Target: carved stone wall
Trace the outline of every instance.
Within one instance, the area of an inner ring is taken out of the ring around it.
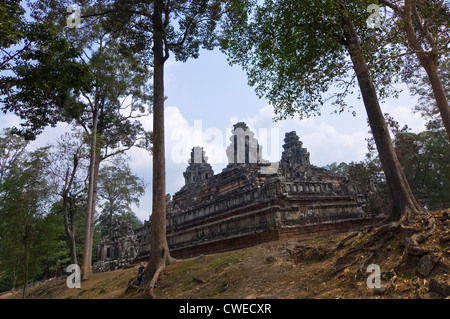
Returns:
[[[139,254],[140,247],[141,245],[135,233],[132,229],[129,222],[113,219],[112,225],[108,236],[105,236],[100,243],[98,247],[97,261],[93,266],[93,271],[103,271],[129,267]]]

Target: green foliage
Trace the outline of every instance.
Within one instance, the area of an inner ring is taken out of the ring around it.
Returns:
[[[332,163],[322,167],[337,175],[344,176],[348,174],[349,164],[342,162],[339,164],[338,164],[335,162]]]
[[[395,137],[395,147],[401,164],[411,188],[416,195],[421,198],[427,208],[446,208],[450,206],[450,145],[447,140],[445,131],[442,129],[435,131],[425,131],[418,133],[412,133],[407,131],[401,132]]]
[[[420,114],[423,118],[427,120],[427,128],[432,131],[439,130],[442,126],[442,121],[428,76],[421,74],[422,76],[419,80],[409,86],[412,94],[418,96],[418,102],[414,109],[414,111]],[[444,59],[438,66],[438,72],[448,100],[450,101],[450,59]]]
[[[79,52],[68,45],[67,41],[58,35],[55,27],[50,23],[27,22],[24,15],[25,10],[20,6],[20,1],[10,1],[0,4],[0,16],[2,16],[0,28],[0,100],[2,112],[11,112],[17,115],[22,119],[21,128],[13,128],[13,130],[28,139],[33,139],[48,125],[54,126],[59,121],[65,120],[78,111],[80,105],[71,99],[71,95],[79,93],[82,88],[88,88],[89,79],[87,68],[79,59]]]
[[[3,178],[7,175],[12,167],[16,164],[23,154],[28,143],[22,138],[13,134],[12,130],[8,128],[3,130],[2,134],[0,137],[0,185],[3,181]]]
[[[59,242],[64,241],[64,247],[60,248],[67,254],[54,258],[55,262],[51,261],[47,262],[49,268],[44,268],[44,272],[50,277],[53,275],[51,271],[58,271],[56,265],[60,264],[66,266],[70,263],[69,246],[66,234],[64,228],[63,215],[62,200],[54,202],[48,215],[51,215],[51,225],[55,228],[54,233],[55,231],[54,240]],[[74,207],[70,207],[74,215],[74,227],[76,243],[77,260],[81,260],[84,241],[85,212],[86,206],[86,195],[84,192],[74,203]],[[60,259],[68,262],[64,265],[63,262],[58,262]],[[52,257],[50,253],[48,256]]]
[[[48,125],[55,126],[58,122],[69,120],[79,113],[81,105],[77,101],[72,99],[72,95],[80,94],[80,90],[88,88],[89,76],[87,72],[87,66],[77,61],[78,52],[70,48],[65,40],[54,35],[48,39],[42,40],[53,28],[49,26],[39,26],[39,29],[33,28],[29,31],[35,38],[26,38],[25,47],[31,41],[35,42],[46,41],[31,50],[31,48],[21,55],[21,60],[9,69],[16,74],[14,80],[17,84],[9,93],[8,98],[4,99],[4,109],[13,112],[26,122],[22,124],[22,128],[18,131],[28,138],[32,138],[39,133]]]
[[[98,193],[99,197],[102,201],[100,204],[102,211],[99,217],[99,221],[98,226],[101,230],[102,235],[107,235],[113,218],[129,220],[134,228],[141,226],[142,224],[132,211],[131,204],[139,205],[139,198],[145,193],[145,186],[143,181],[137,176],[132,173],[130,168],[124,157],[116,157],[111,166],[106,166],[102,167],[99,173],[99,184]]]
[[[413,83],[410,87],[412,94],[418,96],[418,102],[414,110],[419,113],[427,122],[425,131],[417,133],[412,133],[406,125],[401,129],[399,124],[389,117],[390,129],[393,134],[395,147],[401,164],[410,185],[415,194],[421,199],[428,208],[446,208],[450,206],[450,148],[433,92],[431,88],[430,82],[427,76],[419,76],[420,80]],[[450,59],[443,59],[438,67],[438,72],[447,97],[450,101]]]
[[[398,159],[410,187],[416,197],[429,209],[450,207],[450,146],[446,138],[446,133],[440,120],[435,118],[434,99],[428,98],[428,91],[426,97],[427,104],[421,104],[421,112],[425,118],[429,119],[427,130],[417,133],[413,133],[407,125],[401,126],[390,114],[385,114],[385,119],[392,136],[393,142]],[[374,147],[373,138],[368,138],[368,152],[366,156],[366,161],[357,165],[370,165],[371,172],[379,172],[381,169],[377,153]]]
[[[162,1],[163,26],[164,30],[162,35],[164,40],[165,58],[167,59],[170,52],[174,54],[176,60],[185,62],[190,58],[198,58],[200,49],[210,50],[219,44],[219,39],[215,32],[225,11],[228,1],[218,0],[178,0],[174,1]],[[153,1],[140,0],[142,1],[110,0],[103,11],[108,12],[105,24],[109,30],[118,30],[116,34],[121,36],[121,42],[135,53],[140,53],[147,56],[148,60],[152,61],[153,54],[152,45],[155,32],[152,25],[155,14],[155,5]],[[102,8],[95,8],[96,13],[102,12]]]
[[[37,272],[35,279],[40,279],[44,276],[49,278],[64,273],[64,269],[70,263],[69,250],[64,232],[64,224],[63,226],[61,215],[54,211],[52,211],[43,217],[38,226],[38,235],[32,251],[39,256],[39,272]]]
[[[241,63],[247,72],[250,86],[256,86],[256,91],[260,97],[265,95],[274,105],[277,115],[281,118],[291,116],[298,110],[302,116],[310,113],[318,114],[320,105],[325,103],[321,93],[329,90],[333,77],[345,75],[346,69],[344,58],[345,52],[339,42],[330,40],[342,38],[342,30],[336,20],[326,18],[334,15],[337,9],[333,3],[318,2],[312,5],[296,1],[265,1],[263,6],[256,7],[252,20],[236,24],[227,43],[231,63]]]
[[[266,0],[261,4],[254,1],[241,8],[241,13],[227,26],[222,43],[231,64],[240,64],[247,73],[250,85],[255,87],[258,96],[265,97],[273,104],[277,120],[298,115],[302,117],[313,115],[320,115],[322,105],[329,102],[337,108],[335,112],[341,112],[350,107],[346,102],[345,97],[353,93],[357,84],[352,64],[348,56],[347,31],[342,19],[348,12],[342,12],[338,5],[338,1],[330,0],[306,1],[284,0]],[[398,79],[403,60],[393,57],[399,52],[397,47],[385,41],[387,32],[384,28],[374,29],[367,28],[366,21],[370,13],[366,12],[367,6],[377,1],[346,2],[347,9],[357,30],[379,98],[384,98],[397,92],[389,85]]]
[[[73,29],[67,28],[65,16],[61,13],[66,11],[68,3],[62,0],[58,1],[49,0],[45,1],[34,2],[32,6],[35,10],[31,15],[39,22],[52,24],[60,35],[69,43],[71,47],[83,53],[80,58],[88,68],[88,73],[91,80],[88,87],[84,87],[78,92],[72,92],[71,100],[79,106],[67,117],[67,121],[83,129],[90,153],[89,160],[89,173],[87,206],[85,212],[88,219],[95,215],[95,206],[96,201],[97,177],[102,161],[123,153],[135,146],[151,150],[152,133],[145,130],[139,118],[151,114],[152,90],[149,81],[152,74],[145,53],[133,52],[123,43],[123,35],[118,35],[118,31],[131,32],[130,23],[122,19],[117,14],[117,20],[110,20],[107,14],[100,13],[104,10],[111,13],[110,2],[97,1],[81,4],[84,16],[82,28]],[[91,259],[90,252],[96,249],[91,249],[99,239],[99,233],[94,231],[96,238],[92,238],[91,225],[87,221],[84,241],[82,267],[85,274]],[[127,12],[121,12],[121,15],[128,16]],[[95,15],[89,18],[91,12]]]
[[[151,114],[151,88],[147,83],[150,78],[151,74],[147,66],[142,65],[139,61],[139,55],[133,56],[123,52],[117,43],[112,42],[106,47],[94,52],[88,62],[90,73],[94,80],[93,93],[84,92],[84,97],[88,96],[88,103],[85,102],[81,116],[77,118],[77,122],[89,132],[92,121],[91,108],[98,109],[98,123],[97,132],[99,139],[99,149],[103,150],[103,157],[108,156],[108,150],[127,149],[136,146],[150,150],[151,134],[145,130],[139,118]],[[81,101],[87,101],[82,97],[73,97]]]
[[[66,1],[32,1],[32,16],[36,22],[27,22],[19,1],[0,5],[0,14],[16,12],[0,23],[0,39],[2,46],[0,61],[0,82],[2,110],[14,112],[23,119],[21,127],[9,129],[31,140],[46,127],[64,121],[82,129],[84,133],[70,139],[60,140],[58,148],[41,150],[43,160],[51,161],[51,165],[42,169],[38,175],[47,182],[47,178],[52,181],[52,189],[38,189],[31,195],[32,188],[26,187],[31,175],[22,177],[14,189],[7,188],[12,186],[11,176],[18,176],[20,170],[11,168],[14,163],[23,168],[23,161],[31,156],[24,151],[26,143],[10,134],[0,138],[2,190],[1,195],[2,201],[0,222],[2,231],[0,238],[0,254],[11,258],[0,258],[2,273],[2,289],[23,283],[25,273],[31,280],[59,274],[68,261],[68,247],[62,219],[62,203],[55,200],[55,195],[61,196],[74,158],[78,156],[78,170],[68,196],[70,214],[74,214],[75,234],[78,255],[84,240],[83,230],[87,199],[85,189],[87,162],[85,157],[88,150],[86,146],[93,136],[97,137],[97,145],[92,150],[99,158],[96,164],[98,170],[101,160],[109,159],[135,146],[151,149],[152,134],[144,129],[138,118],[151,114],[152,88],[148,83],[151,73],[144,53],[132,52],[122,41],[122,37],[114,37],[115,30],[108,29],[106,17],[91,18],[82,28],[74,30],[66,28]],[[34,203],[35,214],[30,223],[25,224],[26,241],[12,235],[24,232],[16,227],[12,212],[20,208],[13,206],[26,203],[19,197],[25,194],[30,198],[35,197],[42,200],[41,206]],[[126,196],[130,203],[137,201],[136,192],[143,192],[141,181],[130,179],[128,187],[136,189],[116,201],[121,205],[110,208],[123,212],[126,207],[127,216],[134,216],[124,202]],[[104,9],[106,3],[92,2],[87,12]],[[101,238],[98,228],[94,233],[94,248]],[[94,133],[94,111],[98,116],[98,126]],[[17,29],[17,33],[11,32],[13,24]],[[42,181],[41,186],[50,186]],[[51,211],[49,205],[55,203]],[[25,254],[28,262],[24,262]]]
[[[64,229],[62,200],[58,199],[62,186],[57,183],[63,182],[67,166],[73,158],[73,150],[83,146],[82,141],[76,141],[76,135],[67,135],[58,141],[59,147],[45,147],[29,153],[25,148],[27,142],[5,130],[0,138],[0,149],[3,177],[0,189],[0,292],[23,285],[27,277],[28,282],[64,275],[64,270],[70,262],[69,247]],[[114,166],[105,166],[100,173],[99,197],[106,199],[100,203],[104,208],[104,214],[101,214],[94,235],[94,248],[98,244],[108,224],[101,218],[110,212],[132,222],[133,227],[137,227],[142,224],[130,209],[130,203],[137,203],[144,190],[143,181],[131,173],[126,157],[122,156],[112,162]],[[71,191],[77,194],[77,199],[70,203],[70,209],[74,216],[74,227],[78,260],[81,260],[84,241],[84,234],[86,199],[83,182],[87,167],[80,163],[80,175],[75,179],[77,185]],[[96,260],[96,250],[94,249],[92,260]]]
[[[8,47],[13,44],[17,43],[22,36],[21,31],[22,26],[22,22],[21,18],[24,13],[24,9],[20,5],[21,0],[11,0],[0,3],[0,21],[3,21],[0,25],[0,48]]]
[[[26,282],[28,277],[37,275],[40,271],[40,267],[43,256],[37,250],[35,244],[40,242],[43,235],[42,228],[46,210],[49,198],[49,188],[45,172],[45,166],[47,162],[46,148],[25,154],[13,164],[0,187],[0,253],[1,267],[5,274],[3,279],[9,278],[9,285],[14,286]]]

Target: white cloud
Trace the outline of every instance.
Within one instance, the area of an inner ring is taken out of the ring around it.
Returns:
[[[204,121],[194,121],[194,123],[189,123],[184,117],[178,107],[174,106],[169,106],[165,108],[165,141],[166,163],[166,192],[172,194],[178,191],[184,184],[184,180],[183,173],[187,167],[192,147],[196,146],[200,146],[204,147],[208,161],[212,166],[216,174],[226,165],[225,160],[225,130],[217,128],[207,127]],[[146,193],[144,197],[140,199],[141,207],[135,207],[134,211],[141,220],[148,219],[151,211],[152,167],[152,156],[145,151],[137,149],[133,149],[126,153],[131,157],[131,167],[138,175],[144,178],[147,184]],[[151,119],[147,119],[144,125],[148,130],[152,128]]]
[[[367,151],[365,139],[368,135],[365,131],[356,131],[352,133],[341,133],[338,128],[322,121],[312,130],[308,130],[303,136],[304,147],[307,147],[311,155],[311,159],[312,163],[321,166],[334,162],[343,162],[359,161],[363,159],[366,152]]]
[[[6,113],[8,114],[2,114],[0,117],[0,128],[2,129],[12,127],[19,127],[20,125],[20,118],[10,113]]]
[[[365,139],[368,135],[366,125],[356,125],[354,123],[361,124],[361,120],[347,115],[348,119],[353,123],[345,122],[344,118],[338,116],[334,116],[311,117],[300,120],[295,118],[274,122],[273,119],[275,116],[272,105],[267,105],[257,111],[255,116],[244,119],[239,119],[236,117],[229,118],[233,124],[239,121],[243,121],[247,123],[252,130],[258,135],[266,130],[270,134],[268,139],[264,136],[258,142],[263,146],[263,150],[269,148],[278,148],[278,152],[272,150],[265,159],[272,161],[278,161],[281,157],[283,149],[284,139],[285,133],[295,130],[303,143],[303,147],[307,148],[311,155],[311,163],[318,166],[322,166],[335,161],[338,162],[344,161],[346,162],[362,160],[366,151],[366,143]],[[356,130],[348,130],[348,125],[354,125]],[[270,138],[278,135],[278,143]]]
[[[413,103],[409,106],[402,104],[397,103],[393,102],[384,104],[383,107],[383,112],[388,114],[394,118],[394,120],[398,122],[402,128],[405,124],[415,132],[419,132],[426,129],[425,125],[426,121],[421,116],[419,113],[414,113],[412,109]]]
[[[203,147],[210,164],[226,164],[226,157],[225,153],[226,143],[226,130],[215,127],[208,127],[206,121],[196,120],[191,124],[186,121],[177,107],[168,107],[166,110],[166,161],[170,161],[174,164],[180,164],[187,165],[187,161],[189,160],[192,147],[197,146]]]

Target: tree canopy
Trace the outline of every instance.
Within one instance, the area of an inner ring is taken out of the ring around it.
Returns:
[[[79,107],[78,103],[72,99],[72,94],[79,94],[82,88],[87,89],[89,81],[87,66],[79,62],[79,52],[75,49],[70,47],[66,40],[60,36],[53,24],[44,22],[28,22],[25,17],[25,11],[21,6],[20,1],[10,1],[0,4],[0,15],[2,15],[0,31],[0,96],[1,108],[3,112],[11,112],[19,116],[22,120],[21,127],[12,129],[28,139],[33,139],[48,125],[54,126],[59,122],[71,116]]]
[[[340,112],[350,107],[345,98],[352,93],[359,93],[353,89],[357,84],[352,62],[349,58],[345,33],[346,28],[342,21],[342,13],[337,1],[310,1],[306,2],[289,0],[276,1],[268,0],[258,6],[254,0],[247,6],[243,6],[241,16],[233,19],[226,30],[222,44],[223,49],[228,55],[231,64],[240,64],[247,73],[249,83],[260,97],[266,97],[273,105],[278,120],[296,115],[303,116],[320,115],[322,106],[328,101],[337,107],[336,111]],[[380,63],[380,60],[393,56],[397,51],[395,47],[385,48],[387,44],[382,29],[369,29],[366,24],[369,14],[366,10],[368,5],[376,1],[362,1],[355,3],[347,3],[346,7],[356,28],[379,98],[384,98],[398,91],[389,84],[398,79],[400,72],[397,60],[391,59],[391,63]]]

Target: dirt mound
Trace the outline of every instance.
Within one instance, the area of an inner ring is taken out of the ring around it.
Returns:
[[[335,251],[338,256],[335,263],[335,269],[331,274],[337,278],[341,277],[345,280],[351,281],[351,275],[356,279],[367,276],[366,268],[369,264],[378,265],[383,286],[378,292],[397,298],[444,298],[450,296],[450,279],[449,275],[450,265],[450,210],[418,215],[408,222],[398,222],[376,227],[368,227],[361,231],[350,235],[343,240]]]

